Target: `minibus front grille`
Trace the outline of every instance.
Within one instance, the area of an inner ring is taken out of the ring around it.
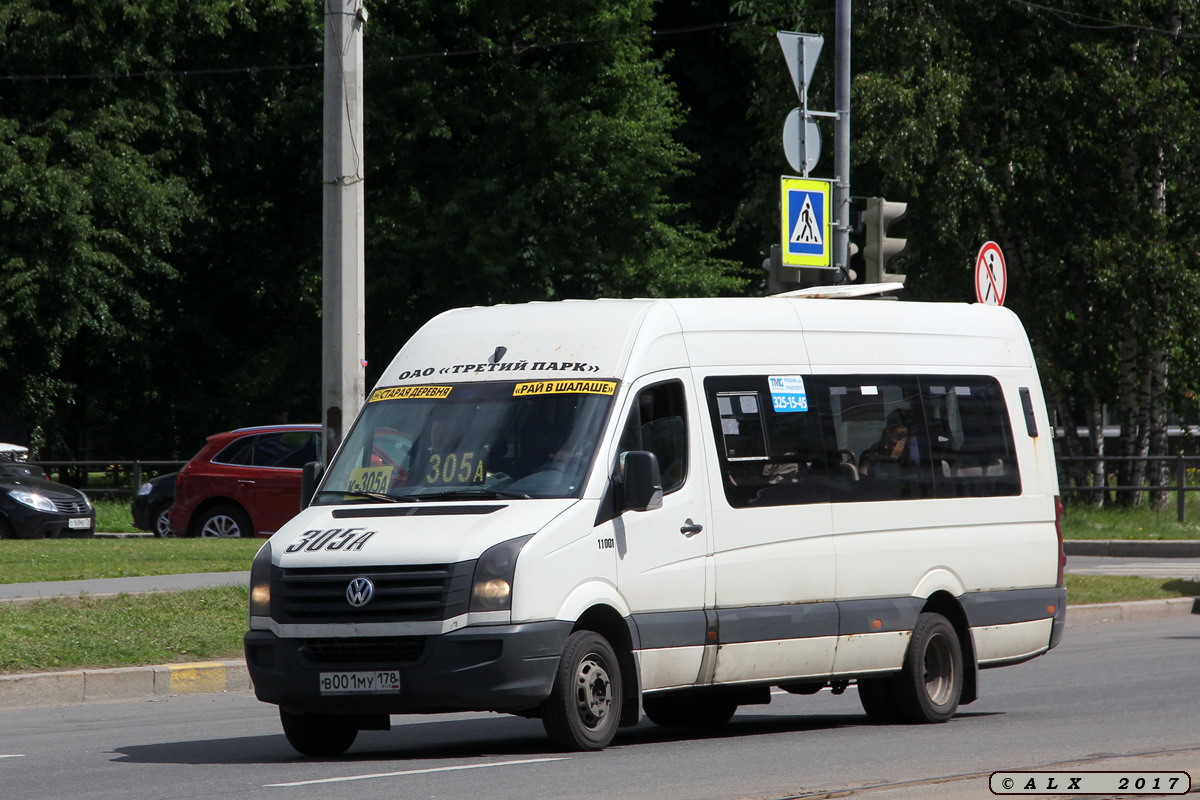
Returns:
[[[272,567],[271,617],[281,624],[350,624],[440,621],[467,613],[474,561],[451,564],[298,569]],[[368,578],[374,590],[369,601],[360,606],[351,606],[347,591],[350,583],[359,578]]]
[[[302,640],[299,651],[313,666],[374,664],[401,666],[417,662],[423,654],[427,637],[413,636],[407,637],[318,638]]]

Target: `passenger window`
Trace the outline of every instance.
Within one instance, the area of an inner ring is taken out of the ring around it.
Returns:
[[[657,456],[661,472],[664,493],[669,493],[681,487],[687,477],[687,439],[685,398],[682,382],[672,381],[646,388],[640,392],[626,422],[619,445],[622,461],[626,452],[637,450],[650,451]]]
[[[835,475],[840,481],[834,500],[860,501],[933,497],[933,474],[929,443],[917,380],[911,377],[879,376],[847,376],[823,379],[827,390],[821,393],[823,403],[827,404],[829,418],[840,459]]]
[[[762,376],[716,377],[706,379],[705,386],[726,496],[732,507],[772,506],[818,502],[829,499],[828,467],[837,456],[826,451],[818,410],[807,405],[806,377],[798,376]]]
[[[318,434],[304,431],[291,431],[280,433],[253,435],[238,440],[226,448],[213,460],[218,463],[243,466],[285,468],[301,469],[307,462],[317,460],[317,448]]]
[[[923,380],[923,397],[930,430],[939,497],[1011,496],[1020,494],[1020,479],[1006,405],[1001,388],[993,378],[975,377],[932,378]]]

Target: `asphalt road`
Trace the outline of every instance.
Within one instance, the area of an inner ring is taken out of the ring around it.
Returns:
[[[322,761],[297,757],[281,734],[275,710],[243,692],[49,708],[0,710],[0,796],[17,800],[178,800],[185,798],[312,800],[398,798],[479,798],[483,800],[529,800],[533,798],[648,798],[659,799],[820,797],[843,791],[874,800],[921,798],[991,798],[986,777],[994,770],[1022,768],[1188,770],[1200,787],[1200,615],[1155,620],[1070,625],[1061,647],[1027,664],[982,673],[982,697],[945,725],[884,727],[868,724],[852,688],[839,698],[825,692],[813,697],[775,696],[769,706],[743,708],[729,725],[714,732],[675,732],[648,724],[619,733],[614,745],[600,754],[563,754],[549,750],[539,722],[497,715],[464,714],[394,719],[391,732],[364,732],[345,759]]]

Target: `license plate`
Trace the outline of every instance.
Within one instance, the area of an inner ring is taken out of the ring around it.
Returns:
[[[69,528],[74,529],[88,529],[91,525],[91,520],[88,518],[70,518],[68,521]]]
[[[400,692],[400,676],[397,670],[382,670],[380,671],[320,672],[319,677],[320,695],[373,694],[395,694]]]

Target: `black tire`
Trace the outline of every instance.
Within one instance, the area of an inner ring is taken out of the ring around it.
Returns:
[[[335,715],[319,714],[297,714],[280,709],[281,723],[288,742],[301,754],[312,757],[326,757],[339,756],[346,752],[356,739],[359,729],[354,718]]]
[[[152,510],[150,516],[150,522],[151,530],[156,537],[161,538],[170,538],[174,536],[170,527],[170,520],[169,515],[171,504],[169,503],[161,503]]]
[[[661,695],[649,695],[643,698],[643,709],[647,717],[655,724],[662,727],[716,727],[726,724],[736,713],[738,706],[737,700],[733,695],[719,692],[686,692]]]
[[[0,516],[0,539],[12,539],[16,537],[11,524],[4,516]]]
[[[954,628],[945,617],[932,613],[922,613],[918,618],[907,650],[903,669],[895,678],[895,700],[902,720],[916,724],[945,722],[951,718],[957,710],[963,687],[963,667],[961,646]]]
[[[551,693],[542,705],[543,725],[550,739],[557,747],[567,751],[598,751],[610,743],[618,727],[622,708],[622,678],[616,653],[603,636],[591,631],[577,631],[566,640]]]
[[[230,505],[219,505],[211,508],[204,512],[195,523],[195,536],[203,538],[248,538],[253,536],[249,518],[240,508]]]
[[[877,724],[891,724],[899,721],[900,715],[895,698],[895,676],[881,678],[858,679],[857,684],[859,698],[864,710],[872,721]]]

